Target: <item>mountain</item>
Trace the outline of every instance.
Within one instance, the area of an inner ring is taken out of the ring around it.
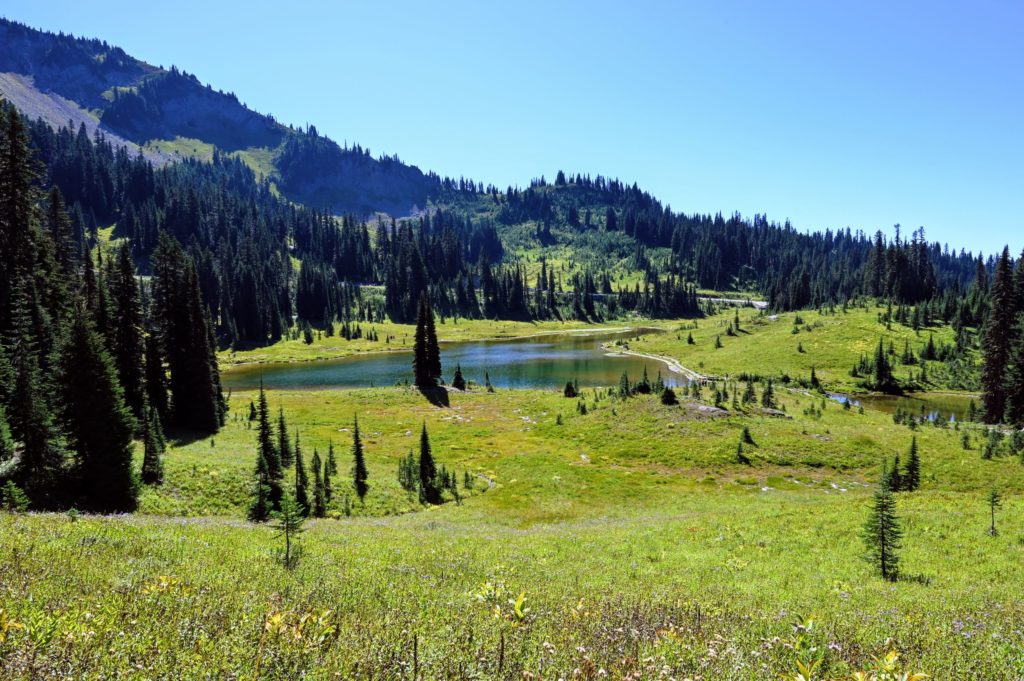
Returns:
[[[923,229],[893,240],[851,229],[809,233],[757,216],[676,213],[639,187],[599,175],[558,173],[554,182],[536,178],[525,188],[500,189],[464,179],[441,178],[387,156],[375,158],[358,145],[344,149],[312,128],[296,129],[245,107],[234,94],[204,86],[193,74],[151,66],[102,41],[45,32],[0,19],[0,93],[32,121],[33,141],[49,171],[49,181],[67,197],[78,231],[95,240],[98,228],[115,225],[115,235],[128,237],[139,266],[145,270],[160,231],[168,231],[209,267],[204,294],[211,309],[233,311],[219,320],[221,342],[266,342],[289,328],[292,301],[300,321],[324,327],[358,307],[360,314],[406,321],[415,316],[419,294],[428,292],[441,314],[520,318],[576,317],[594,320],[616,315],[680,316],[694,312],[695,286],[708,291],[759,292],[776,310],[840,304],[862,295],[888,297],[903,305],[939,299],[945,315],[954,313],[958,296],[994,264],[926,241]],[[366,219],[379,214],[420,219],[386,227],[330,219],[340,213]],[[357,302],[343,281],[384,286],[384,301]],[[114,154],[116,146],[143,156],[157,168],[155,173]],[[300,266],[298,279],[282,257],[285,252]],[[963,319],[979,317],[976,306]]]
[[[174,68],[164,69],[146,63],[103,41],[37,30],[9,20],[0,19],[0,94],[31,118],[40,118],[53,126],[85,127],[90,136],[101,131],[111,143],[141,153],[158,166],[186,156],[209,160],[215,150],[237,156],[290,200],[335,213],[368,216],[379,212],[401,217],[418,213],[439,188],[440,179],[394,157],[374,158],[362,147],[344,148],[310,128],[305,131],[281,124],[272,117],[252,111],[234,95],[205,86],[195,76]]]

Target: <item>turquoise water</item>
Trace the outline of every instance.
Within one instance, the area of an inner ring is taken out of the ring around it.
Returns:
[[[486,372],[495,388],[562,388],[568,380],[576,380],[581,387],[615,386],[625,370],[633,381],[640,379],[645,367],[652,382],[660,372],[668,385],[686,384],[685,377],[670,371],[666,365],[658,360],[620,355],[610,355],[600,345],[611,340],[628,340],[637,336],[661,332],[652,328],[627,331],[553,334],[520,339],[442,344],[441,349],[444,380],[450,384],[456,364],[460,365],[465,379],[483,385]],[[266,387],[284,389],[307,388],[311,389],[384,386],[412,381],[412,352],[369,353],[333,360],[293,363],[245,365],[224,371],[222,377],[225,389],[242,390],[258,387],[261,377]]]

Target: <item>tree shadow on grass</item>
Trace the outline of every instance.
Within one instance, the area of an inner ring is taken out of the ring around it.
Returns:
[[[897,577],[896,581],[903,582],[915,583],[926,586],[931,585],[932,577],[922,574],[908,574],[900,573]]]
[[[177,428],[175,427],[168,427],[166,433],[166,441],[174,447],[182,447],[204,439],[212,439],[216,438],[216,434]]]
[[[447,389],[443,387],[421,387],[417,388],[422,395],[432,404],[437,407],[446,408],[450,407],[449,397]]]

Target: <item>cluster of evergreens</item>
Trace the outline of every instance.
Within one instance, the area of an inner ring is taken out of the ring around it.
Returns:
[[[279,410],[276,422],[271,416],[265,393],[261,384],[257,402],[250,404],[249,419],[257,423],[257,451],[249,519],[255,522],[266,522],[277,514],[296,513],[301,516],[325,517],[336,494],[332,480],[339,473],[333,443],[329,443],[326,457],[322,458],[315,447],[308,468],[303,457],[300,435],[295,432],[293,441],[289,435],[289,429],[283,410]],[[358,419],[353,419],[352,461],[352,491],[362,504],[365,498],[370,488],[369,477]],[[293,467],[293,486],[290,490],[285,483],[286,472]],[[350,511],[349,498],[346,494],[343,499],[346,516]],[[294,504],[294,509],[286,508],[289,503]]]
[[[221,390],[209,311],[202,301],[195,263],[172,237],[161,233],[151,279],[146,287],[139,281],[130,250],[124,245],[115,253],[90,247],[66,209],[60,188],[52,186],[45,192],[46,168],[39,166],[24,119],[13,107],[0,106],[0,297],[0,481],[16,486],[34,508],[78,507],[94,511],[129,511],[135,508],[139,484],[132,461],[136,437],[144,442],[143,481],[151,485],[162,482],[163,425],[172,426],[186,436],[217,432],[227,405]]]
[[[418,458],[410,451],[407,457],[399,461],[397,472],[397,479],[401,487],[411,495],[416,494],[421,504],[438,505],[443,503],[443,494],[446,490],[458,504],[462,501],[458,483],[458,476],[443,465],[438,469],[434,457],[425,422],[422,426]],[[472,479],[468,471],[463,474],[463,484],[466,489],[472,489],[473,485]]]

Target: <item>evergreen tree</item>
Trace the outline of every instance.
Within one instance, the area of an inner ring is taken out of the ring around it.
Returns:
[[[126,403],[140,424],[144,417],[145,395],[143,358],[144,354],[143,325],[140,290],[129,248],[126,242],[119,250],[113,274],[108,283],[112,291],[112,329],[113,345],[112,352]]]
[[[920,484],[920,460],[916,436],[913,435],[905,471],[901,478],[902,484],[902,488],[908,491],[914,491],[918,489]]]
[[[327,459],[326,463],[327,469],[332,476],[337,475],[338,471],[333,442],[329,442]]]
[[[897,454],[891,467],[886,464],[883,475],[884,480],[883,484],[892,492],[899,492],[904,490],[904,482],[900,468],[900,458]]]
[[[414,342],[414,356],[413,363],[415,383],[418,387],[425,388],[436,387],[441,374],[440,353],[436,333],[434,318],[429,299],[425,292],[420,297]]]
[[[425,423],[422,427],[420,444],[419,465],[419,486],[421,502],[435,505],[441,503],[441,490],[437,478],[437,472]]]
[[[678,404],[678,399],[675,391],[669,386],[665,386],[661,393],[660,397],[662,404],[669,406]]]
[[[329,458],[324,460],[323,471],[323,481],[326,505],[329,506],[333,498],[333,488],[331,468]]]
[[[1008,248],[1004,248],[1003,252],[996,265],[994,278],[992,282],[988,317],[983,330],[984,338],[982,345],[984,359],[981,378],[982,388],[983,416],[987,423],[998,423],[1006,413],[1006,395],[1004,380],[1009,362],[1014,316],[1014,301],[1011,269]]]
[[[1017,320],[1014,331],[1014,336],[1009,357],[1009,366],[1003,383],[1005,395],[1005,422],[1018,426],[1024,425],[1024,314],[1019,314]],[[1017,266],[1017,271],[1024,273],[1024,262]],[[1024,281],[1024,274],[1020,278]]]
[[[892,391],[895,387],[895,381],[892,373],[892,369],[883,345],[883,340],[880,338],[875,354],[873,366],[873,386],[876,390],[885,391]]]
[[[277,448],[266,395],[261,380],[259,393],[257,401],[257,446],[258,450],[257,457],[265,463],[266,475],[265,483],[268,489],[268,501],[271,513],[280,510],[280,504],[283,494],[283,472],[279,452]],[[261,470],[261,466],[257,465],[257,471]]]
[[[775,406],[773,383],[772,379],[769,378],[766,384],[766,386],[762,394],[761,401],[762,407],[767,408],[774,408]]]
[[[295,501],[300,506],[302,515],[308,515],[311,509],[309,493],[309,483],[308,476],[302,455],[300,441],[299,433],[296,432],[293,450],[295,463]]]
[[[352,451],[353,461],[352,475],[354,489],[361,502],[364,502],[365,496],[369,488],[367,481],[368,477],[368,471],[365,463],[363,447],[360,435],[359,427],[357,418],[354,419]]]
[[[63,196],[58,186],[53,184],[50,190],[47,202],[46,220],[51,239],[54,245],[54,255],[61,269],[63,278],[71,279],[77,276],[79,262],[81,257],[77,240],[73,233],[71,221],[67,213]]]
[[[898,553],[901,546],[902,532],[896,512],[896,503],[891,489],[883,482],[875,493],[869,517],[864,527],[863,536],[867,549],[868,558],[875,568],[884,579],[894,582],[899,576],[899,558]]]
[[[253,499],[248,512],[248,519],[253,522],[266,522],[269,518],[272,510],[270,499],[271,494],[269,468],[265,457],[258,450],[256,459],[255,476],[255,484],[253,490]]]
[[[150,333],[145,336],[144,344],[145,366],[144,372],[145,392],[147,402],[156,412],[162,423],[166,422],[169,416],[168,388],[163,354],[156,333]]]
[[[452,383],[452,387],[458,390],[466,390],[466,382],[462,374],[461,370],[461,366],[457,364],[453,378]]]
[[[152,258],[154,278],[154,309],[159,325],[162,344],[169,364],[172,413],[176,424],[183,428],[203,433],[215,433],[223,421],[224,411],[223,399],[219,389],[219,371],[216,361],[215,349],[212,345],[207,311],[203,304],[195,266],[174,238],[162,232]]]
[[[21,456],[14,473],[14,480],[27,495],[34,506],[44,508],[59,504],[64,478],[66,457],[63,442],[60,438],[51,412],[43,399],[36,365],[29,353],[23,351],[18,353],[14,388],[10,403],[12,407],[10,414],[10,425],[14,438],[22,444]]]
[[[992,487],[989,492],[988,497],[988,503],[990,507],[990,527],[988,531],[989,535],[995,537],[998,533],[996,528],[995,517],[996,510],[1001,506],[1001,496],[996,488]]]
[[[278,422],[277,426],[278,452],[282,468],[287,468],[292,466],[294,462],[294,458],[283,408],[279,408]]]
[[[312,516],[319,518],[323,518],[326,514],[326,505],[327,501],[326,492],[324,484],[322,461],[316,448],[314,448],[313,454],[311,460],[311,465],[313,473],[313,484],[314,492],[313,497]]]
[[[6,477],[4,473],[8,466],[12,464],[15,453],[15,447],[8,424],[6,412],[1,402],[0,405],[0,478]]]
[[[164,477],[162,455],[164,451],[164,440],[159,418],[155,410],[147,406],[144,413],[143,442],[144,454],[141,472],[142,482],[147,485],[162,485]]]
[[[94,331],[85,310],[79,307],[62,348],[59,377],[62,406],[61,422],[76,456],[76,476],[79,482],[80,500],[84,508],[104,512],[122,512],[134,510],[137,504],[138,484],[132,465],[134,420],[125,404],[114,366],[98,333]]]
[[[278,531],[279,538],[284,538],[285,542],[284,548],[279,554],[279,560],[286,569],[293,569],[297,564],[302,552],[297,538],[304,532],[304,510],[291,494],[286,494],[282,499],[280,511],[274,514],[276,522],[275,527]]]

